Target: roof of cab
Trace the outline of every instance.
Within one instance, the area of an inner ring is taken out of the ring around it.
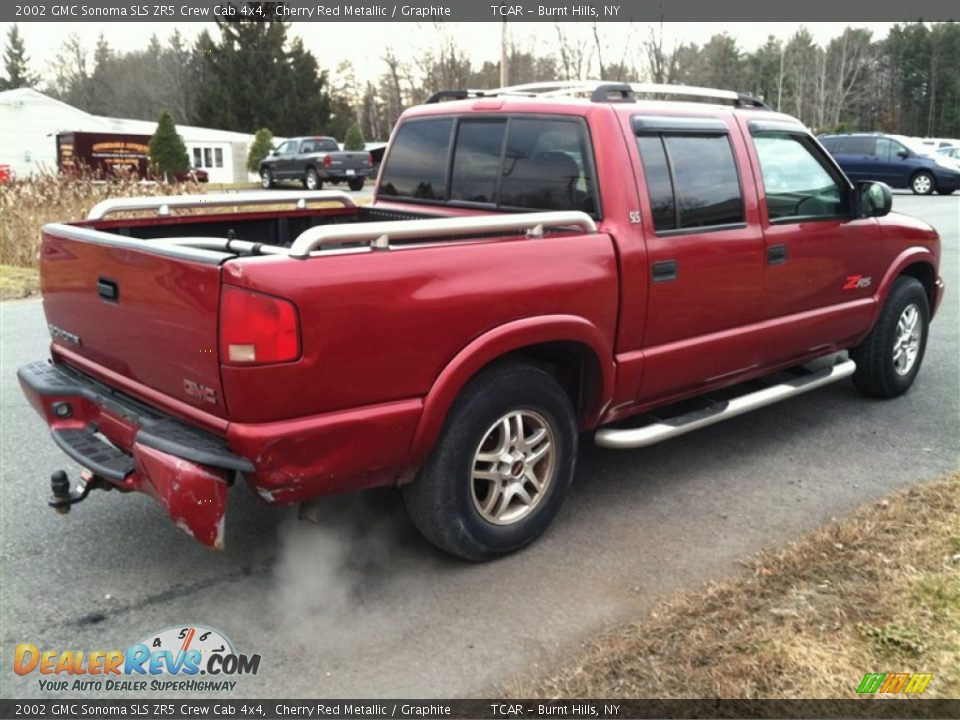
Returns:
[[[732,115],[747,115],[759,119],[800,124],[795,117],[767,109],[750,107],[738,107],[708,102],[695,102],[671,100],[643,100],[607,102],[597,102],[587,98],[564,96],[543,97],[511,95],[492,95],[437,102],[411,107],[402,114],[404,118],[420,117],[438,115],[462,115],[476,113],[508,114],[512,113],[547,114],[559,114],[585,117],[594,112],[614,112],[620,115],[634,115],[640,113],[681,115],[704,117],[728,117]]]

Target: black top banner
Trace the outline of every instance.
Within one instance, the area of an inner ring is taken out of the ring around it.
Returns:
[[[0,22],[129,22],[133,21],[208,22],[219,20],[280,20],[302,22],[434,22],[438,21],[465,22],[552,22],[715,21],[733,22],[748,21],[824,21],[845,22],[946,21],[960,18],[960,4],[955,0],[860,0],[840,4],[834,0],[805,0],[801,2],[772,2],[768,0],[615,0],[608,2],[532,2],[528,0],[511,0],[507,3],[487,0],[447,0],[443,2],[394,2],[363,0],[344,2],[316,0],[286,0],[282,2],[189,0],[158,4],[118,0],[93,0],[86,2],[64,2],[60,0],[28,0],[22,3],[4,1],[0,6]]]
[[[448,700],[323,700],[311,699],[289,700],[243,700],[230,698],[223,700],[0,700],[0,718],[58,718],[65,720],[128,718],[216,718],[220,720],[259,718],[370,720],[523,720],[612,720],[730,718],[890,719],[897,718],[955,719],[960,716],[960,700],[869,700],[695,700],[596,700],[514,700],[492,699]]]

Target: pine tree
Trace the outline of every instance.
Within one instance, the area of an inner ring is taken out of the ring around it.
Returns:
[[[149,143],[151,164],[155,170],[163,175],[164,179],[169,181],[172,176],[184,172],[189,169],[189,160],[186,147],[182,139],[178,134],[170,114],[164,110],[159,117],[157,128]]]
[[[259,171],[259,167],[264,158],[270,153],[273,143],[273,133],[267,128],[260,128],[256,133],[253,142],[250,147],[247,160],[247,167],[249,171],[255,173]]]
[[[364,149],[365,145],[365,141],[360,128],[357,124],[351,125],[346,134],[344,141],[344,150],[351,151],[359,151]]]
[[[39,77],[29,71],[29,62],[26,52],[24,43],[17,24],[13,24],[8,32],[6,46],[4,52],[5,78],[0,78],[0,89],[12,89],[35,86],[39,81]]]

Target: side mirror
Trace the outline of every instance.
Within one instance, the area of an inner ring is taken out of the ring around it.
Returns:
[[[892,209],[892,193],[889,186],[882,182],[864,181],[858,183],[856,188],[858,200],[859,217],[881,217],[887,215]]]
[[[910,151],[905,150],[901,150],[897,152],[897,154],[901,159],[905,159],[909,158],[911,155]]]

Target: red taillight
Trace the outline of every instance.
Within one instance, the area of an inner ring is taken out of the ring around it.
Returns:
[[[373,161],[372,154],[368,152],[367,157],[367,165],[371,166],[373,165]]]
[[[323,159],[323,164],[325,168],[327,168],[331,167],[332,161],[332,159],[330,155],[326,155]]]
[[[222,292],[220,312],[220,357],[222,363],[244,365],[278,363],[296,360],[300,354],[300,342],[296,307],[288,301],[262,294],[224,285]]]

